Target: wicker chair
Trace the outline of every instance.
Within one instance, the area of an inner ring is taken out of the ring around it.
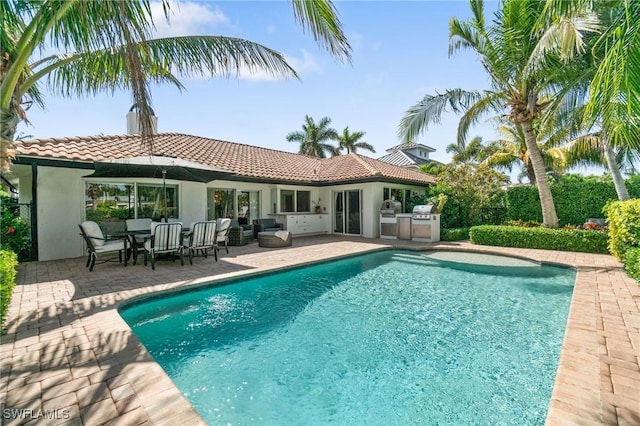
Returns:
[[[253,226],[251,225],[244,225],[240,224],[238,220],[232,218],[229,233],[229,245],[234,246],[238,246],[247,244],[253,242],[254,235]]]

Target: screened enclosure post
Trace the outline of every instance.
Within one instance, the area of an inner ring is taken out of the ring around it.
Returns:
[[[38,170],[37,163],[35,162],[31,164],[32,172],[32,196],[30,206],[31,240],[31,257],[33,261],[38,261],[38,237],[37,230],[38,226],[37,219],[37,205],[38,195],[37,191],[38,183]]]

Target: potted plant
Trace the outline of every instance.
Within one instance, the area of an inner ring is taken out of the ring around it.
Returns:
[[[320,205],[321,200],[319,197],[317,202],[312,201],[315,207],[315,214],[320,214],[322,213],[322,209]]]

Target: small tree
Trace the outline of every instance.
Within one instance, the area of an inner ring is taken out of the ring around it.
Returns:
[[[445,167],[437,177],[438,184],[429,192],[432,197],[443,193],[449,199],[444,206],[441,219],[443,228],[457,228],[473,226],[482,223],[482,210],[487,208],[504,207],[505,194],[504,187],[509,181],[508,176],[484,166],[474,167],[468,164],[456,165],[451,164]]]

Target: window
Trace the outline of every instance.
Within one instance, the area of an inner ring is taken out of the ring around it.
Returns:
[[[410,199],[411,195],[411,190],[405,190],[398,188],[383,188],[383,200],[392,199],[398,201],[402,204],[401,211],[404,213],[411,213],[411,211],[408,211],[408,203]]]
[[[178,185],[146,184],[137,184],[137,200],[136,204],[137,212],[137,218],[149,218],[156,219],[165,217],[168,218],[177,218],[179,213],[178,204]]]
[[[311,212],[311,195],[310,191],[296,191],[296,212]]]
[[[118,222],[119,219],[134,218],[135,203],[134,192],[134,185],[130,184],[87,182],[85,185],[85,214],[86,220],[93,221],[102,224],[106,222]]]
[[[291,190],[280,190],[280,212],[295,212],[295,202],[294,204],[295,196],[295,191]]]
[[[237,215],[238,219],[245,218],[247,223],[251,224],[253,219],[257,219],[260,217],[259,208],[259,191],[237,191]]]
[[[175,218],[179,216],[178,193],[179,185],[166,185],[166,202],[165,198],[165,189],[162,185],[146,184],[121,183],[85,182],[85,219],[97,222],[106,233],[124,230],[124,219],[133,218],[151,218],[158,219],[164,216]]]
[[[235,190],[231,189],[225,189],[207,188],[207,216],[208,220],[211,220],[219,218],[235,218],[235,205],[234,207]]]
[[[280,212],[311,212],[311,191],[280,190]]]

